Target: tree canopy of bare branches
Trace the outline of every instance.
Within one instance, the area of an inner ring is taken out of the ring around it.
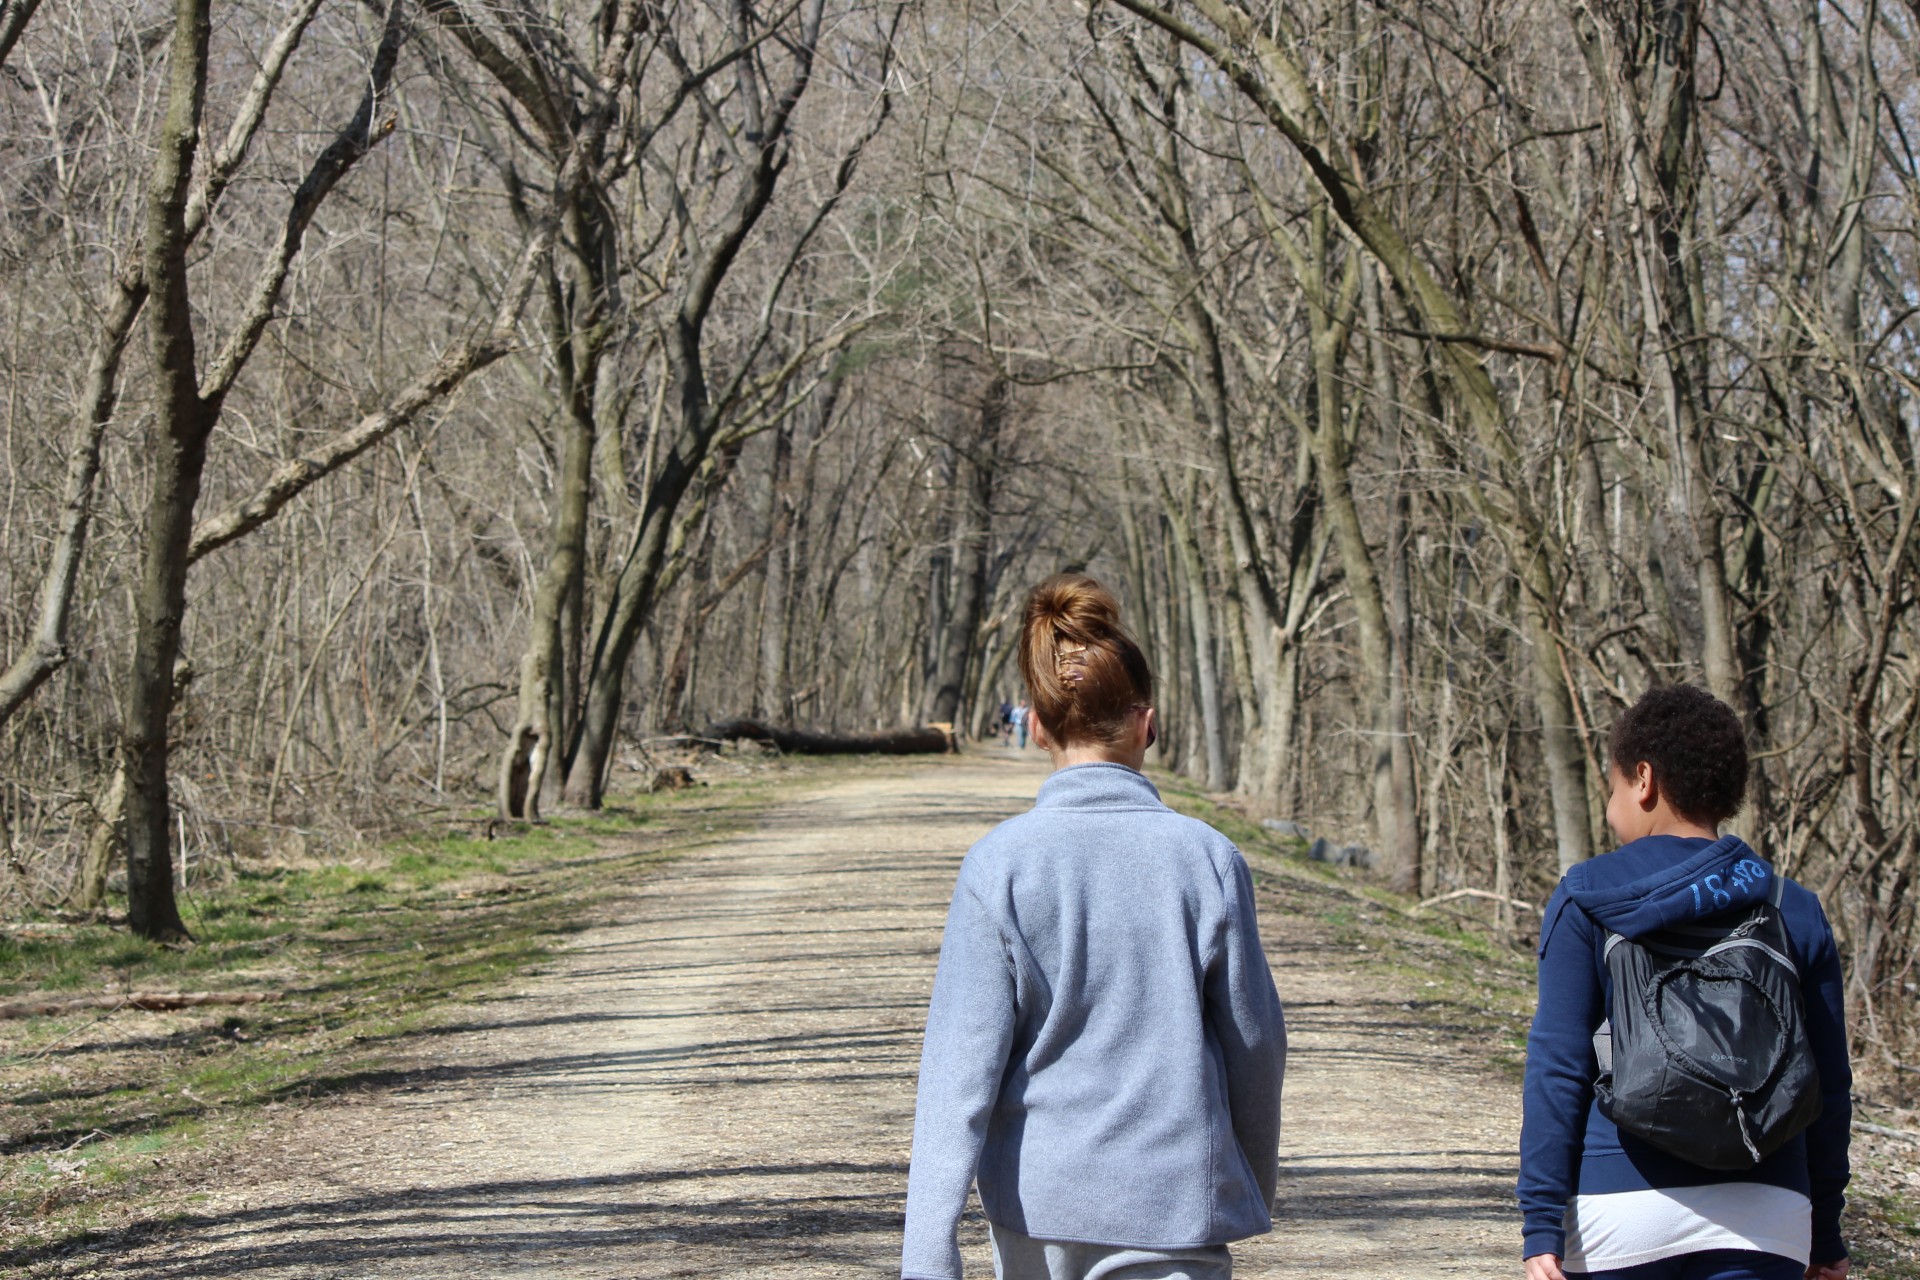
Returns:
[[[1364,842],[1398,889],[1525,899],[1605,844],[1606,726],[1646,686],[1694,680],[1739,710],[1757,762],[1742,834],[1824,895],[1847,950],[1861,1044],[1892,1062],[1918,1038],[1920,381],[1914,364],[1920,173],[1907,132],[1920,82],[1920,25],[1879,0],[1368,0],[1102,0],[1082,6],[759,0],[383,0],[377,4],[24,0],[0,5],[0,247],[8,433],[0,710],[15,907],[127,893],[133,927],[158,938],[185,932],[171,895],[183,874],[293,838],[350,843],[410,809],[486,799],[506,818],[598,805],[654,738],[734,719],[849,741],[937,722],[979,750],[1018,682],[1013,650],[1025,586],[1054,569],[1085,566],[1120,589],[1162,679],[1162,765],[1342,842]]]

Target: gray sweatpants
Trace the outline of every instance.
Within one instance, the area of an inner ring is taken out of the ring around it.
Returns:
[[[998,1224],[990,1224],[996,1280],[1231,1280],[1231,1257],[1225,1245],[1166,1251],[1037,1239]]]

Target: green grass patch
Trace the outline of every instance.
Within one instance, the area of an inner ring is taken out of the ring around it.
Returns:
[[[196,885],[180,902],[193,942],[179,946],[150,944],[106,923],[19,922],[0,927],[0,999],[174,990],[270,993],[263,1003],[158,1012],[91,1010],[0,1023],[0,1089],[10,1104],[0,1116],[0,1273],[31,1262],[134,1210],[156,1214],[178,1198],[168,1167],[238,1137],[263,1107],[360,1084],[390,1060],[407,1035],[448,1021],[454,1009],[498,997],[645,875],[682,852],[744,828],[784,784],[819,781],[831,766],[774,764],[703,788],[654,796],[621,796],[604,811],[483,832],[418,833],[357,856],[350,865],[241,863],[214,885]]]

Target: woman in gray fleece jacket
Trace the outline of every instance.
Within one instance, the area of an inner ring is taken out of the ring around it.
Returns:
[[[1119,621],[1115,598],[1090,577],[1062,574],[1035,587],[1027,601],[1019,659],[1032,699],[1035,737],[1057,766],[1029,812],[1003,823],[970,849],[957,878],[935,979],[919,1079],[902,1269],[905,1280],[959,1280],[956,1228],[976,1175],[1001,1280],[1225,1280],[1232,1270],[1226,1243],[1271,1230],[1286,1041],[1282,1010],[1258,937],[1250,872],[1235,846],[1208,825],[1171,812],[1140,770],[1154,735],[1150,669]]]

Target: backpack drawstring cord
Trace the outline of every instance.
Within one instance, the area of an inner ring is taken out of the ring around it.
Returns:
[[[1734,1089],[1729,1090],[1741,1139],[1752,1159],[1757,1164],[1764,1158],[1758,1149],[1750,1133],[1748,1118],[1743,1105],[1746,1096],[1741,1090]]]

